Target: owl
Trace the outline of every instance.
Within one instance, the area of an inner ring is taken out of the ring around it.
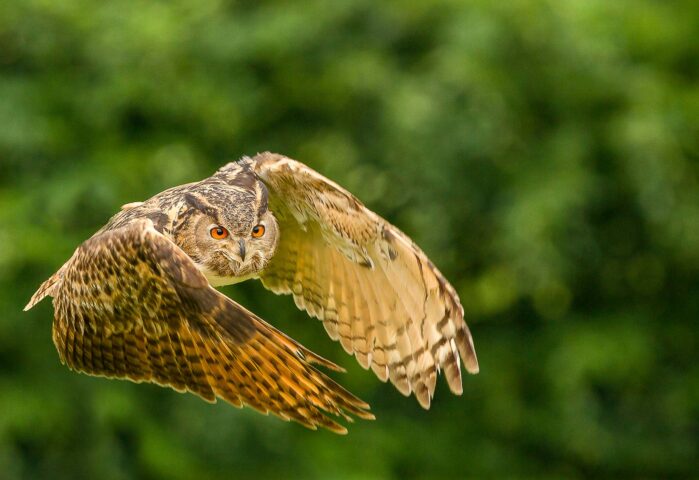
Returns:
[[[478,373],[478,361],[457,293],[430,260],[404,233],[370,210],[345,189],[300,162],[268,152],[225,165],[212,176],[201,181],[171,188],[145,201],[125,205],[105,226],[77,248],[71,258],[35,292],[25,310],[51,295],[55,313],[52,335],[60,360],[72,370],[98,376],[154,383],[197,395],[212,403],[220,398],[239,408],[246,405],[317,430],[319,426],[341,434],[348,430],[339,422],[354,418],[373,419],[369,405],[340,386],[317,367],[343,371],[339,366],[317,355],[214,288],[255,278],[275,294],[291,294],[297,307],[322,321],[327,334],[384,382],[389,380],[404,396],[413,393],[422,407],[429,409],[439,372],[443,372],[452,393],[462,394],[461,360],[469,373]]]

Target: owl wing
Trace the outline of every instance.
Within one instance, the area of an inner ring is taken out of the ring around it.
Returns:
[[[297,306],[323,321],[325,328],[332,339],[339,340],[346,351],[355,356],[364,368],[371,368],[382,381],[389,379],[405,396],[414,392],[420,404],[427,409],[433,396],[438,372],[443,369],[452,393],[462,394],[460,355],[468,372],[478,373],[478,364],[470,331],[463,318],[463,309],[454,289],[421,250],[402,232],[367,208],[348,191],[301,163],[276,154],[263,153],[250,160],[250,166],[268,187],[270,207],[280,222],[280,241],[275,255],[261,277],[264,286],[278,294],[292,294]]]
[[[100,233],[82,244],[59,272],[46,282],[48,288],[40,288],[28,308],[47,294],[54,296],[55,317],[53,335],[61,360],[72,369],[94,375],[157,383],[182,392],[189,391],[213,402],[219,397],[238,407],[247,404],[264,413],[271,412],[286,420],[294,420],[312,429],[321,426],[342,434],[347,430],[326,414],[373,418],[366,404],[310,365],[315,363],[338,369],[334,364],[314,354],[211,287],[186,254],[154,228],[151,220],[142,220],[125,227]]]

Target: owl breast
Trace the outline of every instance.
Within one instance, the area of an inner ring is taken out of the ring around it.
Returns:
[[[205,265],[201,265],[197,264],[198,269],[202,272],[207,279],[211,286],[216,287],[230,285],[242,282],[254,278],[258,278],[258,275],[254,274],[250,274],[242,276],[223,276],[216,272],[209,270]]]

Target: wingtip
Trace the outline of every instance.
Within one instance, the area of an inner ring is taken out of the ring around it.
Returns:
[[[448,382],[448,385],[450,390],[454,395],[461,396],[463,393],[463,386],[461,377],[459,375],[458,381],[452,382]]]
[[[471,355],[466,356],[463,360],[465,366],[468,373],[474,375],[479,373],[479,365],[474,348],[470,350]]]
[[[36,294],[35,294],[24,307],[23,310],[24,312],[28,311],[32,308],[44,298],[43,296],[39,298],[38,299]]]
[[[421,396],[416,396],[417,399],[420,406],[425,410],[430,410],[431,404],[431,400],[429,397],[425,398],[419,397]]]
[[[42,284],[38,290],[32,296],[26,305],[24,306],[23,311],[25,312],[31,309],[32,308],[43,299],[45,295],[42,295],[42,288],[44,284]]]
[[[364,409],[360,410],[356,410],[349,413],[361,419],[366,420],[376,420],[376,416],[372,412],[368,410],[370,408],[369,405],[364,404],[366,405],[362,407]]]
[[[468,328],[464,323],[462,329],[457,332],[457,337],[456,342],[460,356],[466,369],[469,374],[479,374],[479,364],[472,336]]]
[[[322,366],[330,370],[342,373],[346,373],[346,369],[323,357],[310,351],[311,350],[304,349],[303,354],[304,358],[309,364],[313,364]]]

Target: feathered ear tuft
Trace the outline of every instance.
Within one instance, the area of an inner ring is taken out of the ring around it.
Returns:
[[[249,156],[243,156],[237,161],[228,163],[217,170],[217,174],[221,173],[225,174],[232,173],[236,173],[243,169],[249,169],[249,168],[253,161]]]

